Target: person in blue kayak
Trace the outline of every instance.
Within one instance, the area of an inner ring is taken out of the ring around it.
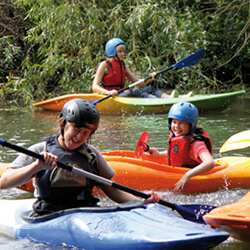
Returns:
[[[169,165],[176,167],[186,167],[191,168],[183,176],[175,185],[175,191],[182,190],[188,181],[193,177],[207,172],[214,168],[215,164],[212,155],[212,144],[210,139],[208,135],[205,130],[201,127],[197,126],[199,115],[196,106],[191,103],[187,102],[177,102],[171,106],[170,110],[168,114],[168,127],[170,132],[167,149],[164,151],[160,152],[155,148],[150,148],[147,154],[151,155],[158,158],[161,157],[167,158]]]
[[[132,83],[136,82],[140,80],[130,69],[124,62],[125,55],[126,51],[125,43],[119,38],[111,38],[106,44],[105,49],[108,59],[104,60],[98,64],[92,86],[92,90],[97,93],[107,95],[117,96],[118,92],[117,91],[125,87],[126,78]],[[157,97],[159,98],[176,97],[180,94],[175,90],[169,95],[156,88],[153,86],[149,85],[143,88],[138,88],[144,86],[154,79],[156,72],[152,72],[154,73],[149,74],[152,78],[145,82],[141,83],[136,87],[124,92],[120,93],[119,96],[124,97],[132,97],[153,98]]]
[[[108,179],[112,179],[115,174],[98,150],[93,146],[89,144],[91,137],[98,127],[100,118],[99,113],[95,106],[89,102],[83,99],[73,99],[66,103],[61,111],[59,119],[60,129],[60,133],[49,137],[43,141],[33,145],[29,149],[44,156],[45,163],[22,153],[15,159],[4,173],[0,179],[0,189],[15,187],[26,182],[33,177],[34,185],[35,189],[34,193],[37,199],[33,205],[34,216],[47,214],[52,212],[70,208],[91,206],[97,206],[99,200],[92,195],[92,190],[94,186],[99,186],[109,198],[116,202],[121,203],[134,200],[138,200],[138,198],[130,194],[109,186],[99,185],[95,182],[80,175],[74,174],[57,166],[57,161],[85,170]],[[161,197],[156,192],[151,192],[151,197],[143,202],[158,202]]]

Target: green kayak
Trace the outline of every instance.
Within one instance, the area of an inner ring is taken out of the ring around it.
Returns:
[[[197,95],[189,97],[184,96],[180,96],[176,98],[139,98],[119,97],[109,98],[103,101],[96,104],[96,106],[101,113],[112,114],[166,114],[174,103],[181,101],[185,101],[193,103],[197,107],[200,112],[207,111],[219,110],[223,110],[230,106],[239,96],[244,94],[247,92],[244,90],[232,92],[219,94],[211,94]],[[76,98],[82,98],[91,101],[97,101],[106,96],[92,93],[90,94],[70,94],[35,103],[33,104],[34,106],[48,110],[56,111],[60,111],[65,103],[70,100]]]

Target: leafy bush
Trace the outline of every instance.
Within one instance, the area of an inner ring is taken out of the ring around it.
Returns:
[[[106,57],[104,49],[105,44],[111,37],[119,37],[125,41],[127,48],[126,62],[139,77],[145,77],[151,72],[162,69],[171,65],[202,47],[206,47],[206,53],[203,59],[197,65],[177,71],[173,70],[158,77],[154,84],[158,87],[169,90],[175,88],[182,92],[193,90],[198,93],[226,91],[245,88],[249,80],[249,33],[249,2],[245,0],[239,1],[224,0],[220,1],[154,1],[150,0],[138,1],[115,1],[95,0],[91,1],[79,0],[4,0],[0,5],[0,26],[4,27],[0,40],[0,62],[2,66],[0,72],[2,100],[15,100],[19,102],[29,103],[33,99],[38,100],[69,93],[90,92],[96,65],[99,60]]]

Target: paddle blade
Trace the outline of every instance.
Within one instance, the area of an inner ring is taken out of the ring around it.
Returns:
[[[201,223],[205,223],[203,216],[208,213],[215,208],[216,208],[215,206],[200,204],[188,204],[186,205],[176,205],[176,210],[183,218],[194,222]]]
[[[88,101],[91,103],[95,106],[101,101],[98,100],[96,101]]]
[[[136,157],[139,158],[141,157],[144,151],[148,150],[148,148],[149,148],[147,144],[150,136],[148,132],[144,131],[141,135],[138,141],[135,152]]]
[[[219,152],[222,153],[229,151],[242,149],[245,148],[250,147],[250,130],[246,130],[233,135],[224,143]]]
[[[195,64],[199,61],[201,60],[205,53],[205,49],[203,48],[202,48],[183,59],[178,62],[172,66],[175,68],[182,68],[194,65]]]
[[[3,146],[5,141],[6,140],[4,140],[0,138],[0,145],[2,145]]]

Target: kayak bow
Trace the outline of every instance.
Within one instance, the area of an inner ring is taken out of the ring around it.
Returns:
[[[237,202],[232,204],[220,207],[215,209],[206,215],[204,217],[205,221],[212,226],[230,233],[231,236],[236,239],[247,242],[250,242],[250,191],[244,197]]]

